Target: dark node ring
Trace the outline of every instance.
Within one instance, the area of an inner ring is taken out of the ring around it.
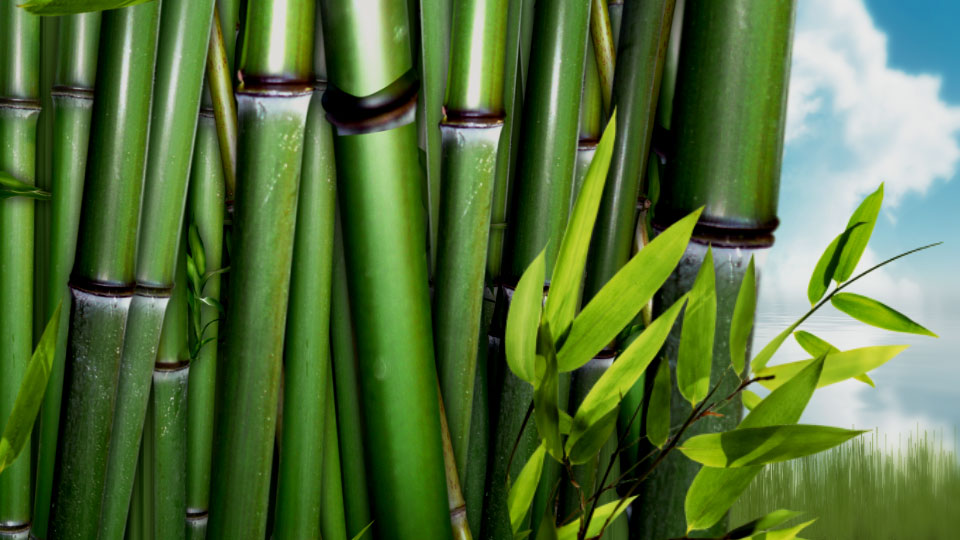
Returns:
[[[328,81],[322,99],[322,104],[326,112],[327,118],[337,129],[339,135],[348,135],[370,133],[391,129],[413,121],[419,85],[415,69],[411,68],[392,83],[376,93],[362,97],[353,96],[340,89],[334,84]]]

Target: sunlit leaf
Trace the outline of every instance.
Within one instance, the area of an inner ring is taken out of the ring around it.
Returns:
[[[646,435],[651,444],[660,448],[665,444],[669,436],[670,420],[671,377],[669,363],[665,357],[660,362],[654,381],[646,417]]]
[[[61,15],[108,10],[131,6],[147,2],[153,0],[30,0],[19,6],[36,15]]]
[[[778,526],[802,514],[802,512],[780,509],[769,513],[760,518],[751,521],[743,525],[737,527],[728,532],[724,538],[732,540],[744,538],[748,537],[756,533],[768,530]]]
[[[559,392],[559,383],[556,356],[548,322],[539,328],[536,358],[537,366],[534,387],[534,414],[536,426],[544,445],[553,457],[559,460],[563,460],[563,447],[560,439],[558,398]]]
[[[673,271],[686,249],[694,227],[701,213],[702,207],[688,215],[660,234],[631,259],[594,297],[574,320],[570,332],[558,351],[558,363],[560,372],[572,371],[586,363],[611,342],[624,327],[631,322],[636,315],[662,285]]]
[[[51,316],[31,357],[20,385],[9,417],[6,422],[0,443],[0,473],[14,462],[20,454],[29,438],[43,399],[54,359],[62,305],[61,301]]]
[[[706,434],[694,436],[683,442],[678,448],[690,459],[711,467],[726,467],[730,468],[759,465],[789,460],[817,453],[834,447],[864,432],[828,426],[804,425],[791,425],[738,428],[727,432]]]
[[[882,183],[875,192],[868,196],[864,200],[853,214],[847,224],[847,230],[859,222],[864,225],[854,228],[841,252],[834,276],[834,280],[841,284],[851,277],[871,237],[882,203],[884,191],[884,187]]]
[[[669,334],[680,311],[687,299],[687,294],[661,315],[628,346],[597,381],[583,400],[575,413],[570,436],[567,441],[567,449],[572,448],[577,442],[593,425],[617,410],[621,399],[627,394],[660,350]]]
[[[545,250],[543,250],[523,273],[510,302],[505,333],[505,351],[508,366],[515,375],[521,379],[533,384],[535,379],[535,364],[537,337],[541,311],[545,269]]]
[[[816,519],[813,519],[795,526],[777,530],[769,530],[749,537],[750,540],[799,540],[797,535],[804,529],[816,521]]]
[[[517,534],[524,519],[532,504],[533,498],[536,492],[540,477],[546,452],[546,448],[542,443],[534,452],[522,469],[516,480],[509,490],[507,500],[512,531]]]
[[[823,387],[864,374],[884,364],[908,348],[908,345],[887,345],[860,348],[827,355],[823,371],[818,387]],[[763,370],[757,374],[763,376],[773,375],[775,379],[760,381],[763,386],[772,390],[782,385],[812,362],[812,360],[805,360],[772,366]]]
[[[840,350],[824,340],[808,332],[802,331],[795,331],[794,336],[800,346],[809,354],[813,357],[841,352]],[[865,373],[855,377],[854,379],[865,383],[873,387],[875,385],[872,379]]]
[[[750,368],[755,374],[764,369],[766,365],[779,348],[797,327],[799,323],[795,323],[784,330],[769,342],[754,358],[751,362]]]
[[[588,426],[585,430],[577,432],[575,437],[568,437],[566,444],[566,452],[571,463],[576,464],[586,463],[595,457],[609,440],[617,425],[619,409],[615,408]]]
[[[630,505],[637,498],[634,496],[622,501],[614,501],[597,507],[591,520],[587,527],[587,531],[586,538],[592,538],[598,536],[605,522],[609,519],[610,523],[617,519]],[[559,528],[557,532],[557,536],[558,540],[576,540],[579,530],[580,525],[579,514],[574,520]]]
[[[762,400],[760,396],[753,392],[749,390],[745,390],[741,392],[742,402],[745,408],[749,410],[753,410]]]
[[[738,376],[743,374],[745,366],[746,351],[753,326],[756,307],[757,292],[756,283],[756,275],[754,258],[752,255],[741,282],[731,322],[729,343],[732,365]]]
[[[717,309],[716,289],[715,282],[716,278],[712,250],[709,246],[702,262],[693,286],[688,294],[689,299],[685,308],[677,359],[676,375],[678,388],[681,394],[694,406],[705,398],[709,392]]]
[[[19,180],[5,172],[0,171],[0,199],[15,197],[19,196],[41,200],[49,200],[51,196],[49,192],[45,191],[34,185],[28,184]]]
[[[559,338],[565,334],[574,318],[580,295],[580,288],[590,242],[610,163],[616,131],[616,121],[614,113],[603,133],[583,182],[564,234],[553,270],[544,316],[553,330],[553,335]]]
[[[814,305],[821,299],[828,289],[835,275],[842,253],[848,242],[853,230],[864,225],[864,223],[858,222],[851,225],[832,241],[821,256],[811,276],[807,292],[810,303]]]
[[[853,293],[838,293],[831,298],[831,304],[839,310],[864,323],[887,330],[938,337],[937,335],[899,312],[873,299]]]

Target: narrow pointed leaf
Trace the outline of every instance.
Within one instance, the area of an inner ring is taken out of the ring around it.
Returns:
[[[51,196],[49,192],[43,190],[33,185],[25,183],[4,172],[0,172],[0,199],[15,197],[20,196],[42,200],[49,200]]]
[[[590,522],[587,527],[587,531],[586,538],[592,538],[598,536],[604,524],[608,519],[612,523],[616,518],[617,520],[636,498],[636,496],[632,496],[622,501],[614,501],[597,507]],[[580,524],[579,516],[571,522],[559,528],[557,532],[557,540],[575,540],[579,531]]]
[[[580,289],[589,246],[611,159],[616,129],[615,112],[604,131],[587,172],[566,228],[551,278],[549,294],[546,302],[545,317],[558,337],[564,335],[574,317],[579,298]]]
[[[694,227],[702,211],[698,209],[668,228],[632,258],[595,296],[574,320],[569,334],[559,349],[558,362],[560,372],[572,371],[585,364],[614,339],[621,330],[629,323],[662,285],[673,271],[685,251]]]
[[[17,394],[10,416],[6,421],[0,444],[0,474],[16,460],[28,440],[44,397],[54,358],[62,304],[62,301],[52,314],[28,364]]]
[[[588,462],[598,455],[600,451],[609,440],[616,427],[620,409],[615,408],[590,425],[583,432],[578,432],[576,438],[568,437],[566,445],[566,454],[572,464],[580,464]]]
[[[364,536],[371,528],[373,524],[373,521],[371,521],[352,538],[352,540],[361,540]]]
[[[757,300],[756,275],[754,257],[752,256],[742,279],[735,306],[731,323],[729,343],[732,365],[738,376],[743,374],[745,366],[746,351],[753,326]]]
[[[19,5],[19,6],[36,15],[61,15],[110,10],[144,3],[152,0],[31,0]]]
[[[811,305],[815,304],[821,299],[828,289],[832,280],[833,280],[843,252],[853,231],[866,224],[860,222],[849,225],[845,231],[836,237],[826,249],[819,259],[809,282],[807,294]]]
[[[760,465],[793,459],[817,453],[834,447],[864,432],[827,426],[801,425],[777,425],[761,427],[739,428],[723,433],[713,433],[695,436],[686,440],[679,448],[688,458],[711,467],[725,467],[729,468]]]
[[[882,365],[907,349],[909,345],[888,345],[886,346],[874,346],[855,349],[827,355],[823,371],[818,387],[823,387],[864,374]],[[762,376],[773,375],[774,379],[761,381],[762,386],[772,390],[779,387],[788,381],[797,373],[809,365],[812,359],[773,366],[765,369],[757,374]]]
[[[684,314],[677,360],[677,382],[680,393],[694,406],[705,398],[709,391],[716,321],[717,305],[715,281],[716,277],[713,260],[712,248],[708,248],[690,293],[688,302]]]
[[[545,271],[545,249],[538,256],[523,273],[511,300],[505,333],[505,351],[508,366],[515,375],[521,379],[533,384],[535,379],[535,363],[537,339],[537,331],[540,319]]]
[[[751,362],[750,369],[756,374],[765,368],[766,365],[779,348],[797,327],[799,323],[794,323],[779,334],[764,347],[754,358]]]
[[[537,532],[536,540],[558,540],[556,524],[556,518],[550,508],[548,506],[548,510],[540,521],[540,525]]]
[[[816,521],[816,519],[813,519],[795,526],[782,529],[763,532],[749,537],[749,540],[799,540],[797,535],[804,529]]]
[[[875,192],[866,197],[851,217],[847,225],[847,230],[859,223],[864,224],[852,230],[846,243],[841,252],[836,268],[834,279],[837,283],[842,283],[848,280],[852,275],[871,237],[882,203],[884,191],[884,187],[882,183]]]
[[[536,426],[541,438],[549,453],[558,460],[563,460],[563,448],[560,438],[559,415],[559,384],[556,355],[548,324],[544,323],[538,334],[537,361],[537,371],[534,386],[534,413]]]
[[[842,352],[829,343],[814,335],[804,331],[795,331],[794,336],[800,346],[809,354],[813,357]],[[873,380],[865,373],[853,378],[869,385],[875,387]]]
[[[839,310],[860,321],[873,326],[887,330],[938,337],[937,335],[899,312],[873,299],[853,293],[838,293],[831,298],[831,304]]]
[[[769,513],[760,518],[751,521],[733,529],[726,534],[725,538],[732,540],[745,538],[759,532],[762,532],[778,526],[802,514],[802,512],[780,509]]]
[[[745,408],[751,411],[761,402],[763,398],[753,392],[749,390],[743,390],[741,394],[742,401]]]
[[[647,430],[646,435],[651,444],[661,449],[669,437],[670,420],[671,375],[668,361],[664,357],[661,361],[655,378],[647,412]]]
[[[509,490],[507,500],[512,531],[516,534],[521,526],[526,515],[532,504],[533,498],[536,492],[544,462],[546,447],[541,444],[527,461],[517,478]]]

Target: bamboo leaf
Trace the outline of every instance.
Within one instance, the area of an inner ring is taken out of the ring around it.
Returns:
[[[831,297],[831,303],[839,310],[864,323],[887,330],[938,337],[937,335],[899,312],[882,303],[867,297],[852,293],[839,293]]]
[[[730,468],[759,465],[789,460],[817,453],[834,447],[864,432],[828,426],[802,425],[776,425],[772,426],[740,428],[721,433],[712,433],[694,436],[688,439],[678,448],[690,459],[711,467]]]
[[[601,289],[574,320],[569,334],[559,349],[558,360],[560,372],[572,371],[583,365],[613,340],[622,329],[627,326],[671,274],[685,251],[697,220],[702,212],[702,207],[688,215],[667,229],[639,252]]]
[[[534,452],[522,469],[516,480],[509,490],[507,500],[512,531],[516,534],[519,530],[527,513],[530,508],[538,486],[546,451],[546,447],[542,443]]]
[[[615,111],[603,133],[585,177],[563,237],[551,279],[545,310],[545,317],[554,330],[554,334],[559,338],[567,332],[576,312],[586,259],[611,159],[616,131]]]
[[[814,335],[804,331],[795,331],[794,336],[800,346],[809,354],[813,357],[842,352],[829,343]],[[875,388],[873,380],[865,373],[855,377],[854,379],[865,383]]]
[[[659,351],[668,336],[681,309],[687,301],[688,295],[684,295],[637,337],[597,381],[583,400],[575,413],[570,435],[566,444],[569,453],[577,444],[579,439],[587,434],[595,424],[599,423],[612,413],[616,413],[620,402],[644,372]],[[601,447],[605,439],[600,442]]]
[[[359,540],[364,537],[364,536],[371,528],[373,524],[373,521],[371,521],[352,538],[352,540]]]
[[[33,185],[25,183],[4,172],[0,171],[0,199],[16,197],[21,196],[41,200],[49,200],[51,196],[49,192],[43,190]]]
[[[540,522],[536,537],[536,540],[557,540],[556,518],[552,511],[551,505],[547,505],[548,508]]]
[[[561,435],[569,435],[572,425],[572,418],[569,414],[562,410],[559,410],[559,427]]]
[[[693,286],[689,294],[689,299],[684,314],[677,360],[676,375],[679,392],[694,406],[705,398],[709,391],[716,321],[717,305],[714,267],[712,249],[708,247],[707,253],[702,262]]]
[[[836,268],[834,279],[837,283],[843,283],[851,277],[871,237],[882,203],[885,185],[881,184],[875,192],[868,196],[864,200],[853,214],[847,224],[847,229],[850,229],[860,222],[864,224],[852,230],[846,243],[841,252]]]
[[[35,15],[62,15],[109,10],[141,4],[152,0],[31,0],[18,6]]]
[[[671,377],[668,360],[664,358],[660,362],[652,390],[647,413],[647,430],[646,435],[651,444],[661,449],[669,437],[670,420]]]
[[[796,322],[784,330],[766,345],[754,358],[751,362],[751,369],[755,374],[764,369],[766,365],[779,348],[797,327],[800,323]]]
[[[190,251],[190,255],[195,264],[196,270],[199,275],[206,275],[206,261],[204,248],[196,224],[190,224],[188,231],[188,240]]]
[[[841,256],[854,229],[865,224],[857,222],[848,227],[830,243],[818,261],[810,280],[807,293],[811,305],[815,304],[823,297],[835,275]]]
[[[535,380],[535,364],[537,337],[542,305],[542,299],[545,270],[545,248],[524,272],[519,281],[510,303],[505,334],[505,351],[508,366],[515,375],[521,379],[533,384]]]
[[[596,457],[608,440],[616,427],[620,409],[614,408],[605,415],[578,433],[576,438],[568,437],[566,445],[566,454],[572,464],[578,464],[585,463]]]
[[[597,507],[590,522],[587,527],[587,531],[586,538],[592,538],[599,535],[604,524],[608,519],[611,523],[621,515],[637,497],[633,496],[623,500],[614,501]],[[579,530],[580,522],[579,517],[575,520],[560,527],[557,532],[557,540],[577,540]]]
[[[745,408],[752,411],[762,400],[760,396],[753,392],[749,390],[742,390],[741,395],[742,401]]]
[[[41,405],[49,378],[55,353],[62,303],[61,301],[52,314],[30,359],[16,396],[13,408],[6,422],[0,443],[0,474],[16,460],[28,440]]]
[[[687,492],[685,500],[685,512],[688,530],[707,529],[717,524],[761,470],[762,466],[731,468],[702,467]],[[799,420],[816,388],[824,367],[825,356],[820,356],[796,376],[757,404],[738,427],[756,427],[780,424],[794,424]]]
[[[549,324],[545,322],[540,328],[538,334],[536,379],[534,385],[534,413],[537,429],[544,444],[551,455],[559,461],[563,460],[563,448],[560,438],[559,415],[559,382],[556,355],[549,328]]]
[[[738,376],[743,374],[745,366],[746,352],[754,321],[756,306],[757,294],[754,256],[752,256],[742,279],[735,306],[731,323],[729,343],[732,365]]]
[[[799,540],[797,535],[804,529],[816,521],[816,519],[813,519],[795,526],[783,529],[766,531],[749,537],[750,540]]]
[[[802,512],[780,509],[769,513],[760,518],[751,521],[743,525],[737,527],[728,532],[723,538],[733,540],[748,537],[756,533],[768,530],[778,526],[802,514]]]
[[[907,349],[909,345],[890,345],[859,348],[827,355],[822,375],[817,388],[826,386],[862,375],[882,365]],[[765,369],[758,373],[759,376],[773,375],[775,379],[760,381],[763,386],[772,390],[781,386],[812,362],[811,359],[773,366]]]

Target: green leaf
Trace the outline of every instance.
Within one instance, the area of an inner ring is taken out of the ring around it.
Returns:
[[[791,527],[777,530],[772,530],[753,535],[754,536],[749,537],[750,540],[798,540],[797,534],[804,529],[816,521],[815,519]]]
[[[764,516],[737,527],[728,532],[724,538],[732,540],[744,538],[752,535],[778,526],[802,514],[802,512],[780,509],[769,513]]]
[[[592,426],[612,413],[616,413],[620,402],[644,372],[660,350],[669,334],[680,311],[687,299],[685,294],[638,336],[596,382],[582,402],[575,413],[570,435],[567,441],[568,451],[576,445],[579,438],[588,432]]]
[[[757,298],[756,277],[754,257],[752,256],[742,279],[735,306],[731,323],[729,342],[732,366],[739,377],[744,373],[747,346],[754,322]]]
[[[845,231],[836,237],[829,245],[821,256],[815,268],[810,280],[807,293],[811,305],[815,304],[823,297],[835,275],[840,258],[853,230],[865,224],[858,222],[847,227]]]
[[[516,534],[519,530],[527,513],[530,508],[537,489],[545,457],[546,448],[542,443],[534,452],[522,469],[516,480],[510,488],[508,494],[507,501],[512,531]]]
[[[804,331],[795,331],[794,336],[800,346],[809,354],[813,357],[842,352],[829,343],[814,335]],[[873,380],[865,373],[855,377],[854,379],[865,383],[875,388]]]
[[[741,392],[741,396],[744,407],[751,411],[761,402],[763,398],[753,392],[749,390],[744,390]]]
[[[614,408],[605,415],[578,433],[576,438],[568,437],[566,445],[566,451],[568,458],[572,464],[581,464],[589,461],[598,455],[600,451],[609,440],[616,427],[620,409]]]
[[[772,426],[740,428],[721,433],[712,433],[694,436],[688,439],[677,448],[689,458],[706,466],[731,468],[758,465],[789,460],[817,453],[834,447],[864,432],[827,426],[803,425],[776,425]]]
[[[62,301],[54,311],[44,330],[27,366],[26,371],[22,380],[9,417],[6,422],[0,443],[0,474],[15,461],[29,439],[33,426],[42,403],[54,359],[62,305]]]
[[[851,217],[847,225],[847,230],[860,222],[864,225],[855,228],[851,233],[845,245],[841,251],[834,278],[837,283],[843,283],[851,277],[871,237],[882,203],[884,191],[884,187],[882,183],[875,192],[866,197]]]
[[[712,249],[708,247],[707,252],[702,262],[693,286],[688,294],[689,298],[684,314],[679,345],[676,371],[677,383],[680,393],[694,406],[705,398],[709,392],[717,309],[715,277]]]
[[[587,527],[587,531],[586,538],[592,538],[598,536],[604,524],[608,519],[611,523],[615,520],[618,519],[636,498],[636,495],[623,500],[614,501],[597,507],[591,520]],[[580,525],[579,514],[576,519],[559,528],[557,532],[557,540],[577,540]]]
[[[144,3],[152,0],[31,0],[19,6],[36,15],[61,15],[110,10]]]
[[[536,361],[537,365],[534,387],[534,413],[536,426],[541,438],[549,453],[560,462],[563,458],[563,447],[560,439],[559,416],[559,382],[556,355],[548,323],[544,322],[538,333],[538,341]]]
[[[202,240],[200,237],[197,226],[194,224],[190,224],[188,231],[188,241],[190,249],[190,256],[194,259],[196,270],[199,275],[206,275],[206,270],[205,253]]]
[[[823,371],[818,387],[824,387],[848,379],[860,376],[884,364],[908,348],[908,345],[889,345],[859,348],[827,355]],[[810,364],[813,360],[805,360],[767,367],[756,375],[761,376],[774,375],[774,379],[761,381],[762,385],[769,389],[776,389],[788,381],[797,373]]]
[[[764,369],[766,365],[779,348],[797,327],[800,322],[796,322],[784,330],[766,345],[754,358],[751,363],[751,369],[755,374]]]
[[[762,466],[729,469],[706,467],[701,468],[687,492],[685,500],[685,513],[689,530],[707,529],[719,522],[740,496],[749,486],[755,476],[762,470]],[[825,356],[820,356],[796,376],[759,402],[741,423],[739,427],[756,427],[780,424],[794,424],[799,420],[815,390],[823,370]]]
[[[556,518],[552,510],[552,505],[547,505],[547,509],[540,523],[535,540],[557,540]]]
[[[373,524],[373,521],[371,521],[352,538],[352,540],[360,540],[371,528]]]
[[[661,449],[669,437],[670,421],[671,377],[669,363],[666,358],[662,358],[659,365],[652,390],[647,413],[647,430],[646,435],[650,443]]]
[[[623,328],[627,326],[671,274],[685,251],[694,227],[701,213],[702,207],[688,215],[657,236],[653,241],[637,253],[594,297],[574,320],[569,333],[559,350],[558,361],[560,372],[572,371],[585,364],[614,339]]]
[[[505,334],[505,351],[508,366],[515,375],[521,379],[533,384],[535,379],[535,361],[538,329],[540,320],[545,270],[545,250],[543,250],[524,272],[519,281],[510,303]]]
[[[937,335],[899,312],[873,299],[853,293],[838,293],[830,299],[833,306],[855,319],[870,325],[887,330],[924,335],[934,337],[938,337]]]
[[[603,133],[585,177],[563,236],[551,279],[549,292],[546,303],[544,317],[549,322],[555,336],[560,337],[567,332],[576,312],[580,296],[580,289],[588,251],[611,159],[616,131],[616,121],[614,112]]]
[[[41,200],[49,200],[51,196],[49,192],[43,190],[34,185],[28,184],[19,180],[7,173],[0,171],[0,199],[16,197],[21,196]]]
[[[559,427],[561,435],[569,435],[572,425],[572,418],[569,414],[562,410],[559,410]]]

